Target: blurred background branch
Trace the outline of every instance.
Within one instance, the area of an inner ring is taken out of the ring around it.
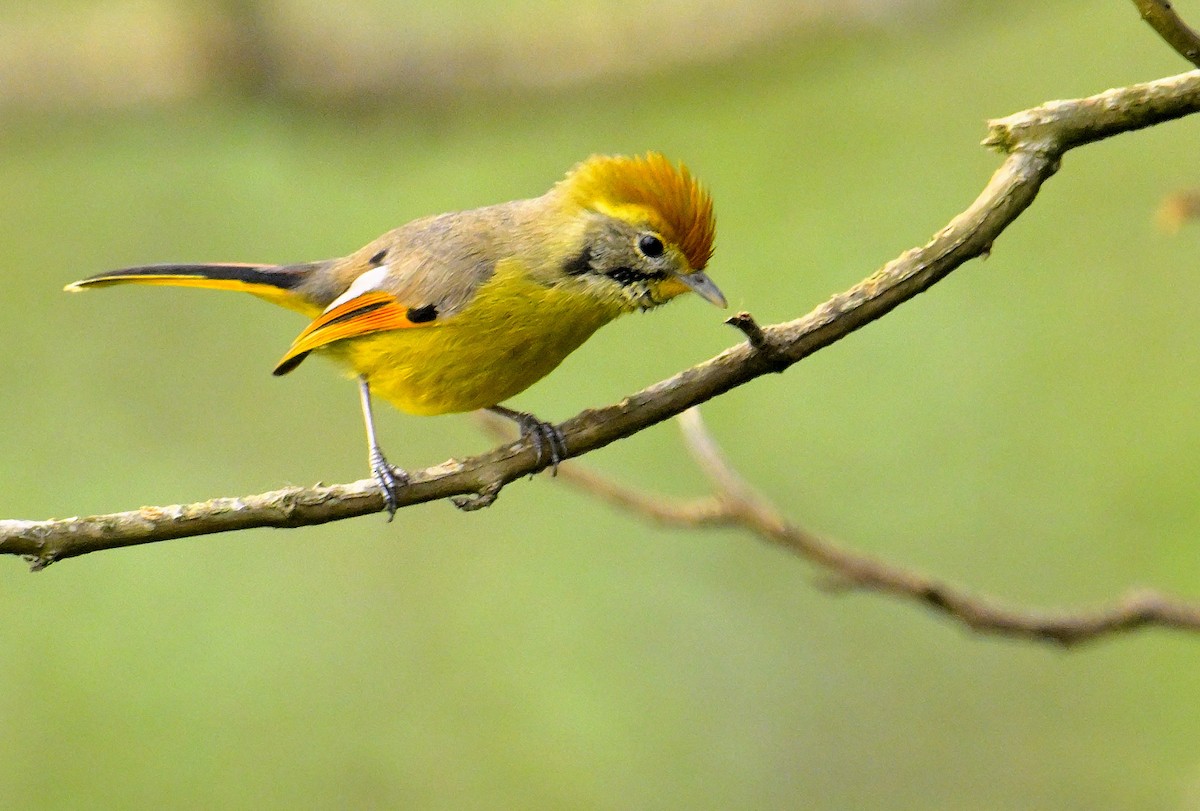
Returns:
[[[26,4],[0,13],[0,108],[96,108],[166,103],[217,92],[353,107],[386,100],[446,101],[468,92],[527,91],[565,87],[719,61],[828,25],[846,29],[874,26],[938,5],[937,0],[726,0],[623,2],[544,0],[521,4],[499,2],[401,3],[375,0],[342,5],[303,0],[267,3],[256,0],[100,0],[82,7],[53,3]]]
[[[923,605],[972,630],[1069,646],[1128,631],[1151,626],[1200,632],[1200,606],[1146,589],[1132,590],[1109,605],[1086,609],[1045,611],[1006,604],[990,596],[973,593],[901,565],[845,547],[788,521],[762,493],[750,486],[730,464],[704,424],[697,407],[678,416],[686,448],[711,485],[712,495],[687,501],[625,485],[573,462],[562,465],[558,475],[562,480],[618,508],[664,525],[690,528],[735,526],[750,531],[762,540],[780,546],[824,570],[828,578],[823,585],[832,590],[857,589],[881,593]],[[481,422],[495,436],[509,436],[511,427],[498,417],[482,413]]]

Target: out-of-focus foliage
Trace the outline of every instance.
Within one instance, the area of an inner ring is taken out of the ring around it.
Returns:
[[[323,527],[181,541],[84,557],[31,576],[11,560],[0,577],[0,805],[5,808],[447,808],[1179,809],[1200,807],[1198,639],[1143,633],[1070,653],[970,635],[922,611],[877,597],[827,595],[804,563],[734,532],[670,533],[613,512],[543,476],[507,488],[494,508],[467,516],[442,503]],[[304,105],[199,85],[157,104],[100,112],[90,105],[8,113],[0,123],[0,249],[5,308],[0,323],[0,516],[33,518],[113,510],[365,475],[355,387],[319,363],[281,380],[268,372],[303,322],[249,297],[157,288],[61,294],[62,283],[109,267],[168,260],[292,261],[343,253],[414,216],[538,193],[587,153],[660,149],[687,162],[714,190],[720,227],[712,273],[732,302],[765,322],[796,316],[930,234],[972,199],[998,161],[976,145],[988,116],[1186,69],[1124,3],[1071,2],[941,5],[874,24],[768,36],[735,56],[560,88],[394,95],[368,105]],[[1200,292],[1194,227],[1159,234],[1153,215],[1164,194],[1195,182],[1198,122],[1187,120],[1073,152],[1031,210],[979,261],[893,314],[777,378],[761,380],[705,406],[709,424],[744,472],[799,521],[873,551],[1030,604],[1095,603],[1136,582],[1199,595]],[[714,353],[738,338],[698,299],[613,324],[514,404],[555,420],[622,396]],[[653,491],[688,494],[702,486],[666,425],[589,456],[584,462]],[[466,417],[414,418],[382,412],[381,431],[392,460],[417,467],[488,447]],[[462,24],[427,7],[406,15],[381,7],[366,14],[413,20],[425,42]],[[640,14],[630,4],[615,12],[677,49],[671,13]],[[528,15],[526,44],[565,25],[566,5]],[[132,61],[147,38],[167,48],[171,38],[117,27]],[[92,12],[82,3],[61,7],[84,28]],[[496,3],[478,17],[509,31]]]

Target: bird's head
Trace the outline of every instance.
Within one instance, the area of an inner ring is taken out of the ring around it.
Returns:
[[[649,309],[691,290],[717,306],[726,306],[724,296],[704,272],[713,251],[715,224],[711,197],[683,165],[675,165],[659,153],[651,152],[639,157],[593,156],[574,167],[553,190],[582,215],[582,237],[562,268],[565,273],[603,297],[618,300],[628,309]]]

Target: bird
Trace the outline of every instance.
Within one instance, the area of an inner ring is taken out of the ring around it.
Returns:
[[[633,156],[595,154],[576,164],[542,196],[420,218],[389,231],[347,256],[298,264],[154,264],[107,271],[65,286],[71,292],[122,284],[162,285],[243,291],[311,318],[272,370],[285,376],[315,352],[339,362],[357,379],[367,438],[369,466],[391,520],[408,473],[388,462],[377,438],[371,401],[374,394],[406,413],[430,415],[487,409],[514,421],[533,446],[540,469],[556,467],[568,454],[563,435],[551,424],[502,404],[548,374],[602,326],[626,313],[651,310],[689,291],[722,308],[726,298],[705,271],[714,251],[715,219],[711,195],[682,163],[675,163],[657,151]]]

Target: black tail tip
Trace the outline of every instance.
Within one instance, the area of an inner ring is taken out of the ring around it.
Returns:
[[[276,366],[272,373],[275,376],[282,376],[287,374],[292,371],[308,356],[309,352],[304,352],[287,359]]]

